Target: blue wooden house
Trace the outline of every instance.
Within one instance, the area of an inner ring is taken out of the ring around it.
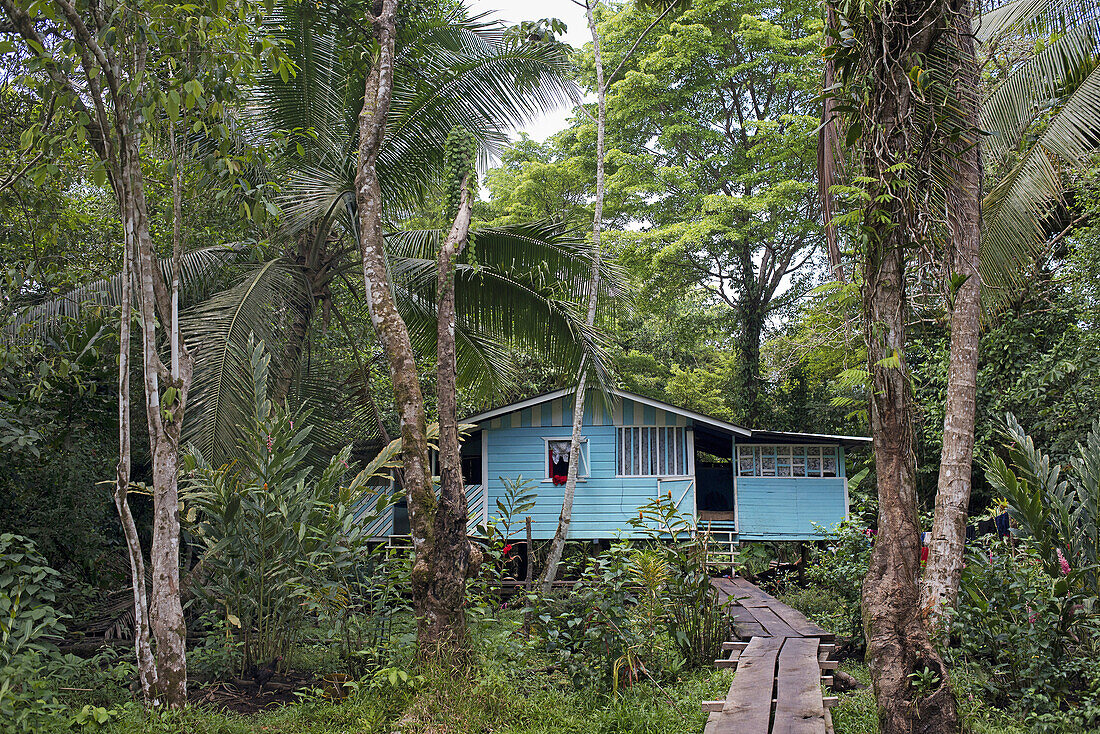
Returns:
[[[844,451],[870,444],[869,438],[753,430],[643,396],[615,390],[608,400],[592,391],[587,394],[582,433],[583,442],[569,537],[578,540],[602,540],[638,534],[629,524],[641,505],[669,492],[683,513],[693,515],[699,523],[736,540],[811,540],[817,537],[815,525],[829,527],[843,520],[849,511]],[[570,443],[574,389],[563,389],[475,415],[462,422],[476,426],[463,443],[463,474],[466,482],[471,534],[494,511],[508,479],[524,478],[536,481],[537,504],[530,512],[534,540],[553,538],[561,509]],[[407,511],[403,502],[373,523],[370,532],[375,538],[408,533]]]

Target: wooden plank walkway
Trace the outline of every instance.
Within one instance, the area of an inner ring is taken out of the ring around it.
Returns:
[[[833,731],[828,708],[836,699],[822,697],[821,683],[832,679],[823,674],[837,665],[827,659],[834,646],[833,635],[810,621],[798,611],[780,602],[745,580],[735,577],[711,579],[722,602],[729,602],[735,635],[749,641],[732,641],[723,645],[729,656],[716,661],[716,665],[738,670],[726,698],[721,701],[704,702],[703,708],[710,713],[704,734],[826,734]]]
[[[825,642],[832,642],[835,636],[809,620],[800,612],[774,598],[740,577],[728,578],[715,578],[710,581],[718,592],[721,602],[732,596],[734,600],[731,610],[735,620],[735,630],[739,636],[746,639],[755,636],[784,637],[816,637]]]

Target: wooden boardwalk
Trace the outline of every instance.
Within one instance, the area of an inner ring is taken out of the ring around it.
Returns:
[[[822,697],[821,683],[832,683],[827,673],[837,665],[828,658],[833,649],[833,635],[810,621],[805,616],[744,580],[735,577],[711,579],[722,602],[729,602],[736,635],[741,639],[722,645],[729,655],[716,661],[717,667],[736,668],[734,680],[725,699],[703,703],[704,710],[710,712],[704,734],[826,734],[833,730],[828,708],[836,699]]]

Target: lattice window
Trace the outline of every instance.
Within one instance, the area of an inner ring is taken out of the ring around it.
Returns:
[[[791,478],[814,477],[837,477],[839,469],[838,448],[829,446],[780,445],[738,445],[737,450],[737,468],[739,476],[750,477],[776,477]]]

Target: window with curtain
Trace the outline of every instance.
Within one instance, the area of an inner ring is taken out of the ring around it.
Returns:
[[[738,445],[737,450],[738,459],[737,464],[739,477],[782,477],[786,478],[817,477],[838,477],[838,447],[828,446],[767,445]]]
[[[621,427],[617,429],[618,476],[679,476],[688,474],[688,466],[686,458],[686,431],[684,427],[642,426],[638,427]]]
[[[571,438],[563,439],[544,439],[547,447],[547,473],[546,478],[551,480],[555,484],[561,485],[566,484],[569,467],[569,457],[571,445]],[[577,477],[586,477],[588,473],[587,450],[587,439],[582,439],[580,450],[580,464]]]

